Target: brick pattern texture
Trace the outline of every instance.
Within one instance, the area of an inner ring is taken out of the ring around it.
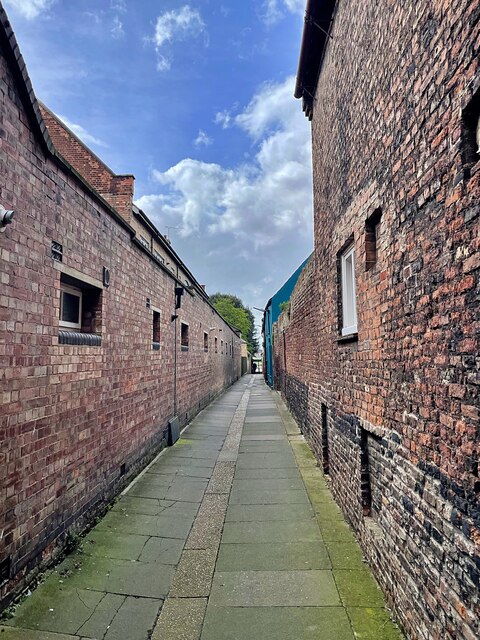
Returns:
[[[121,224],[69,171],[45,152],[34,135],[2,50],[0,57],[0,180],[1,204],[16,211],[14,221],[0,236],[0,571],[0,605],[6,605],[41,565],[54,557],[68,533],[82,530],[165,444],[168,422],[174,413],[175,312],[177,319],[177,412],[181,426],[240,375],[240,340],[198,291],[194,297],[185,291],[180,309],[175,310],[175,279],[151,259],[139,244],[132,241],[133,231]],[[59,345],[60,268],[72,268],[101,285],[104,266],[110,270],[110,285],[101,289],[101,309],[95,315],[95,330],[101,332],[101,346]],[[153,306],[160,312],[160,350],[153,350]],[[180,350],[180,321],[189,323],[189,351]],[[233,353],[214,353],[213,342],[215,336],[233,346]],[[63,244],[63,264],[53,261],[51,253],[52,240]],[[209,333],[209,351],[204,351],[204,331]],[[110,184],[104,190],[108,196]]]
[[[474,640],[480,636],[480,520],[479,435],[480,163],[466,165],[462,135],[462,114],[479,90],[480,3],[476,0],[454,0],[389,3],[360,0],[354,3],[339,1],[316,92],[312,124],[314,180],[315,251],[274,331],[275,380],[320,460],[329,471],[333,493],[353,527],[387,597],[410,639]],[[340,341],[339,254],[352,237],[355,245],[358,328],[357,340]],[[372,254],[373,231],[364,224],[379,207],[383,212],[376,232],[377,252]]]

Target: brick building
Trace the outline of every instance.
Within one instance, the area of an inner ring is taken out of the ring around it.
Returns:
[[[480,197],[479,126],[480,104],[480,3],[476,0],[397,2],[309,0],[295,93],[312,124],[314,184],[315,250],[274,330],[275,379],[329,477],[334,495],[356,533],[394,612],[411,639],[473,640],[480,637],[479,381]]]
[[[0,204],[15,217],[0,233],[0,565],[0,606],[5,605],[43,565],[55,557],[68,533],[81,531],[165,444],[169,422],[176,415],[181,427],[241,374],[241,339],[209,303],[208,296],[163,236],[133,203],[134,176],[116,176],[43,106],[38,104],[6,14],[0,4]]]

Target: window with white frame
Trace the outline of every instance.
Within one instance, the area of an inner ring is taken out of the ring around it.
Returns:
[[[82,325],[82,290],[78,288],[68,285],[62,283],[60,288],[61,292],[60,299],[60,327],[62,327],[80,330]]]
[[[342,303],[342,327],[341,334],[344,336],[357,333],[356,289],[355,284],[355,258],[354,247],[352,244],[341,256],[341,281]]]

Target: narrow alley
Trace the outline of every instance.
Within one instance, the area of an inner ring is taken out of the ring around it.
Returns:
[[[259,377],[245,376],[195,418],[174,447],[164,450],[124,492],[104,518],[80,542],[78,548],[46,576],[37,589],[26,597],[0,629],[2,640],[243,640],[354,640],[395,640],[402,636],[390,621],[381,593],[370,574],[356,542],[333,499],[314,458],[282,401]]]

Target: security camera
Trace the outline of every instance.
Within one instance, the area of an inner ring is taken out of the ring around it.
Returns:
[[[12,223],[15,211],[11,210],[5,210],[1,205],[0,208],[0,232],[4,232],[7,225]]]

